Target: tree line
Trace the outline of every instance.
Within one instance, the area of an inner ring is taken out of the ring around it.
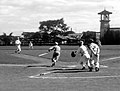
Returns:
[[[34,42],[35,45],[39,45],[41,43],[51,43],[57,41],[61,42],[62,40],[58,37],[57,37],[58,35],[63,36],[67,36],[68,34],[72,34],[76,33],[74,31],[70,31],[69,28],[70,28],[66,23],[65,25],[64,20],[62,17],[61,19],[53,20],[41,21],[39,22],[40,26],[39,27],[39,31],[35,32],[28,32],[26,33],[24,32],[20,35],[24,36],[20,38],[23,44],[24,45],[28,44],[29,40],[30,41]],[[16,40],[16,37],[18,36],[12,36],[13,32],[8,35],[6,33],[2,33],[4,34],[0,36],[0,45],[13,45],[15,40]]]
[[[81,39],[84,40],[89,40],[87,39],[91,38],[95,40],[96,40],[96,33],[94,32],[89,31],[81,33],[84,35],[82,37],[78,36],[74,36],[74,34],[77,34],[66,24],[65,23],[63,18],[60,19],[53,20],[41,21],[39,23],[39,31],[35,32],[24,32],[20,35],[24,37],[20,37],[20,39],[22,43],[22,45],[28,45],[30,41],[32,41],[34,45],[43,45],[47,44],[46,45],[54,43],[56,41],[60,43],[58,44],[78,44]],[[2,33],[4,34],[0,36],[0,45],[14,45],[14,43],[16,39],[19,36],[15,36],[11,35],[14,33],[12,31],[11,33],[7,35],[6,33]],[[71,35],[73,36],[68,36]]]

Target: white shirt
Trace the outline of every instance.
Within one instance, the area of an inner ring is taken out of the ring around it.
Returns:
[[[100,53],[100,49],[98,45],[94,43],[91,43],[90,46],[90,50],[95,54],[99,54]]]
[[[15,43],[16,45],[20,45],[21,44],[20,40],[16,40]]]
[[[55,51],[53,52],[60,52],[61,50],[61,49],[58,45],[54,45],[56,46],[53,46],[48,49],[53,50]]]
[[[82,56],[87,54],[88,55],[89,54],[87,49],[86,46],[83,45],[79,47],[76,54],[81,54]]]
[[[31,42],[30,41],[29,46],[33,46],[33,43]]]

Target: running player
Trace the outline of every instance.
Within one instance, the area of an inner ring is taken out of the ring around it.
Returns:
[[[94,43],[93,39],[90,39],[88,43],[88,47],[90,51],[91,61],[90,59],[90,63],[91,67],[90,65],[91,69],[90,67],[91,71],[92,71],[92,70],[95,65],[95,70],[96,72],[99,71],[99,62],[100,50],[99,46],[95,43]]]
[[[14,52],[20,54],[21,50],[21,42],[18,36],[16,42],[15,40],[15,44],[17,48],[18,49]]]
[[[33,49],[33,43],[30,41],[29,45],[29,49]]]
[[[60,53],[61,49],[59,45],[58,47],[58,42],[55,42],[55,45],[49,48],[48,52],[49,50],[49,52],[53,50],[54,52],[52,58],[52,63],[51,67],[55,66],[55,64],[58,60],[60,56]]]

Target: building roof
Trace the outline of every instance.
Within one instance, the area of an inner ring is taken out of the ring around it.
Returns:
[[[111,31],[120,31],[120,28],[110,28]]]
[[[120,28],[116,27],[117,28],[109,28],[112,29],[120,29]]]
[[[100,14],[111,14],[113,13],[106,10],[102,10],[104,11],[97,13]]]

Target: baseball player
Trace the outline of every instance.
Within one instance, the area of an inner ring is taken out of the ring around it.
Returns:
[[[19,54],[21,51],[21,42],[18,36],[16,42],[15,40],[15,44],[17,48],[18,49],[14,52],[17,53]]]
[[[90,67],[91,71],[92,71],[92,70],[95,65],[95,70],[96,72],[99,71],[99,62],[100,50],[99,46],[95,43],[94,42],[91,38],[88,43],[88,47],[90,51],[91,61],[90,59],[90,63],[91,67],[90,65],[91,69]]]
[[[90,63],[89,64],[90,56],[88,52],[87,48],[84,44],[83,46],[84,42],[82,41],[80,41],[78,51],[77,49],[76,55],[79,54],[80,54],[81,57],[80,58],[81,63],[80,64],[82,65],[82,69],[83,71],[86,67],[87,65],[89,69]]]
[[[33,43],[30,41],[29,45],[29,49],[33,49]]]
[[[58,47],[58,42],[55,42],[55,45],[49,48],[48,52],[49,50],[49,52],[53,50],[54,52],[52,58],[52,63],[51,67],[55,66],[55,64],[58,60],[60,56],[60,53],[61,49],[59,45]]]
[[[95,43],[101,48],[102,46],[101,41],[98,39],[97,38]]]

